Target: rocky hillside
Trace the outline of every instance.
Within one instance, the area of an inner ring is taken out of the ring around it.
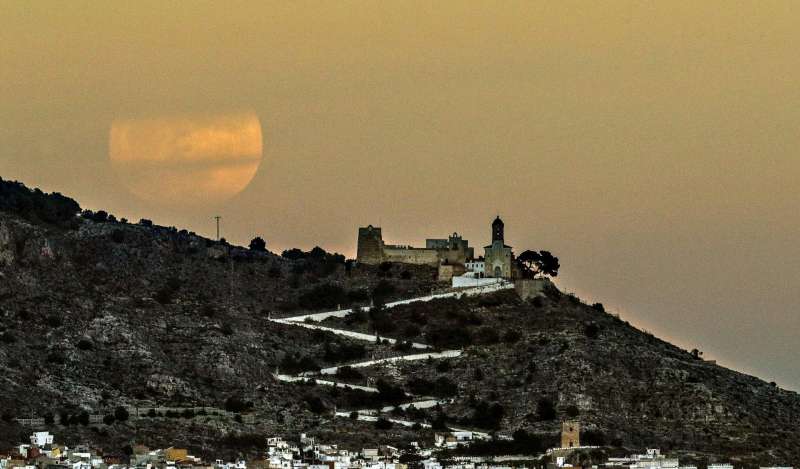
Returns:
[[[426,418],[452,426],[480,428],[509,436],[519,430],[543,437],[529,444],[544,447],[552,444],[562,419],[581,422],[583,443],[602,446],[635,448],[654,447],[681,452],[689,458],[751,462],[796,463],[800,458],[800,432],[793,423],[800,419],[800,398],[795,392],[784,390],[756,378],[724,368],[659,339],[604,311],[601,305],[590,306],[553,288],[547,295],[523,302],[510,290],[494,295],[408,304],[377,313],[324,320],[323,325],[364,331],[377,329],[415,341],[424,341],[446,349],[463,348],[464,354],[457,358],[434,362],[369,367],[347,372],[386,380],[421,393],[455,398],[439,411],[427,412]]]
[[[154,446],[183,445],[203,454],[249,453],[260,450],[265,434],[311,433],[349,445],[430,441],[434,430],[447,427],[467,428],[509,438],[472,446],[471,453],[535,453],[555,442],[561,419],[580,421],[583,441],[610,452],[655,447],[681,452],[684,462],[725,460],[781,464],[800,463],[799,395],[710,363],[639,330],[611,314],[551,288],[546,295],[524,302],[511,290],[471,297],[442,299],[387,308],[379,305],[395,299],[416,297],[446,287],[435,283],[433,269],[408,265],[356,266],[320,249],[277,254],[227,245],[181,230],[118,220],[104,213],[83,213],[72,199],[38,193],[0,180],[0,451],[34,428],[47,428],[68,443],[87,441],[116,453],[137,442]],[[415,353],[408,345],[359,340],[336,331],[352,331],[426,344],[461,354],[457,357],[339,369],[337,375],[316,378],[376,387],[373,392],[276,379],[276,372],[291,375],[383,357]],[[443,404],[429,409],[395,409],[377,423],[333,416],[333,412],[373,409],[423,399],[442,399]],[[380,307],[314,323],[285,324],[272,319],[374,302]],[[388,419],[417,423],[412,428],[390,423]],[[20,425],[18,418],[45,419]]]

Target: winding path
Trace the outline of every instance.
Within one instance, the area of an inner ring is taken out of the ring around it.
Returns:
[[[314,323],[331,317],[342,318],[352,313],[352,309],[342,309],[328,312],[309,314],[277,319],[270,319],[272,322],[330,332],[334,334],[354,339],[372,342],[376,342],[376,336],[369,334],[323,326]],[[418,353],[370,360],[351,364],[347,364],[321,369],[318,374],[335,376],[341,367],[361,368],[386,363],[460,357],[462,350],[447,350],[439,352]],[[497,284],[467,288],[460,290],[392,302],[385,305],[386,309],[416,302],[427,302],[435,299],[486,294],[514,287],[512,283],[505,282]],[[405,410],[413,406],[418,409],[432,408],[442,404],[452,403],[453,399],[442,400],[430,399],[422,399],[404,404],[374,409],[363,409],[355,411],[358,420],[373,422],[378,421],[379,415],[390,412],[396,408]],[[320,385],[359,390],[372,393],[380,392],[374,387],[356,385],[328,380],[316,379],[313,374],[302,373],[297,375],[273,374],[276,379],[283,382],[314,382]],[[399,419],[386,418],[391,422],[408,428],[418,423],[424,428],[431,428],[430,424]],[[459,429],[450,427],[452,431],[463,432],[472,432],[474,438],[489,439],[490,434]],[[430,345],[413,342],[412,347],[416,349],[431,349]],[[336,417],[351,418],[352,412],[335,412]],[[397,343],[397,339],[381,337],[381,340],[393,344]],[[370,307],[365,307],[364,310],[369,311]]]

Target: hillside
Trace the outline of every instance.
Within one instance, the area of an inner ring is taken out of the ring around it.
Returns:
[[[227,245],[175,228],[119,221],[103,213],[77,215],[80,206],[66,197],[36,193],[0,180],[0,409],[0,450],[10,446],[31,429],[16,422],[17,418],[46,418],[43,426],[71,444],[88,441],[114,453],[137,441],[154,446],[185,445],[202,454],[254,453],[262,447],[265,434],[310,433],[351,445],[431,441],[434,429],[456,426],[515,439],[477,445],[469,451],[535,453],[554,442],[562,418],[580,421],[583,441],[612,449],[654,447],[681,451],[700,462],[734,458],[745,463],[798,463],[800,397],[758,379],[706,362],[552,287],[546,295],[524,302],[511,290],[382,307],[383,303],[447,290],[434,281],[434,269],[410,265],[355,266],[323,250],[285,252],[284,256]],[[429,351],[410,347],[410,341],[448,352],[449,356],[344,368],[308,384],[297,380],[299,373]],[[350,411],[441,399],[437,407],[387,411],[394,423],[347,419]],[[374,300],[379,307],[317,322],[277,320],[310,312],[368,305]],[[366,386],[364,390],[326,386],[322,380]],[[409,343],[378,343],[370,338],[376,334]],[[368,333],[365,341],[341,331]]]

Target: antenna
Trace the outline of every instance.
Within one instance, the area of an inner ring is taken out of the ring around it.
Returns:
[[[216,240],[219,241],[220,239],[220,221],[222,217],[217,215],[218,216],[214,216],[214,218],[216,221]]]

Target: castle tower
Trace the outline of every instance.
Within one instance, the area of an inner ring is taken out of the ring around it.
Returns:
[[[572,448],[580,446],[580,427],[578,421],[562,421],[561,442],[561,448]]]
[[[380,227],[374,227],[370,225],[366,227],[360,227],[358,231],[357,254],[357,262],[364,264],[380,264],[383,260],[383,247],[382,232]]]
[[[492,224],[492,243],[498,241],[502,243],[504,242],[504,224],[498,215]]]

